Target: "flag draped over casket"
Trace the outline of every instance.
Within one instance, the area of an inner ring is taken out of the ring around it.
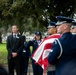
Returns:
[[[32,56],[32,57],[36,62],[38,64],[44,69],[46,69],[47,65],[48,67],[48,62],[47,58],[50,52],[52,52],[51,47],[52,47],[52,43],[56,40],[54,39],[60,38],[60,34],[54,34],[44,39],[43,40],[40,44],[38,48],[36,50]]]

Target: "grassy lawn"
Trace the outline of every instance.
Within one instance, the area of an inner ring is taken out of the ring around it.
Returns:
[[[0,43],[0,64],[7,64],[7,52],[6,47],[6,43],[2,43],[1,45]],[[30,47],[30,52],[32,49],[32,47]]]
[[[0,64],[7,64],[7,52],[6,47],[6,43],[2,43],[1,45],[0,43]]]

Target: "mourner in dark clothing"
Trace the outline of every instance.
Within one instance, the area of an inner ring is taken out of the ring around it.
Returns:
[[[16,74],[18,75],[22,75],[22,55],[23,45],[23,41],[22,37],[18,32],[18,27],[15,25],[13,25],[12,28],[12,34],[7,37],[7,44],[6,45],[8,53],[8,67],[9,73],[10,75],[14,75],[14,68],[16,70]]]

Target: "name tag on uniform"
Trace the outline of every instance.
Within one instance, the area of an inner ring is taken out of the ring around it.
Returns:
[[[23,50],[23,52],[26,52],[26,50]]]

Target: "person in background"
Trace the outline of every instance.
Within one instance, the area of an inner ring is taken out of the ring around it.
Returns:
[[[21,35],[19,34],[17,25],[13,25],[12,28],[12,34],[7,37],[7,41],[6,46],[8,53],[8,67],[9,73],[10,75],[14,75],[14,70],[16,70],[16,74],[18,75],[22,75],[22,62],[23,64],[22,59],[22,55],[23,45],[24,43]]]
[[[28,47],[32,46],[32,52],[31,56],[33,54],[40,44],[42,37],[41,33],[42,32],[39,31],[35,32],[35,38],[33,40],[29,41],[27,45],[28,45]],[[40,65],[36,64],[34,60],[31,58],[32,60],[32,65],[33,71],[33,75],[43,75],[43,70]]]
[[[55,75],[76,75],[76,35],[71,34],[71,32],[70,31],[73,19],[72,19],[68,17],[60,16],[58,16],[56,17],[58,21],[57,20],[56,26],[57,24],[57,33],[60,33],[61,35],[61,37],[57,40],[55,40],[52,46],[52,53],[51,51],[48,57],[48,60],[49,64],[53,64],[54,65],[55,63],[56,67],[56,70]]]
[[[76,34],[76,22],[74,20],[72,23],[72,29],[71,27],[72,34]]]
[[[24,40],[24,46],[22,54],[23,60],[23,75],[27,75],[28,66],[29,62],[29,57],[31,56],[30,52],[30,48],[28,46],[27,48],[27,43],[26,38],[27,37],[23,36]]]

